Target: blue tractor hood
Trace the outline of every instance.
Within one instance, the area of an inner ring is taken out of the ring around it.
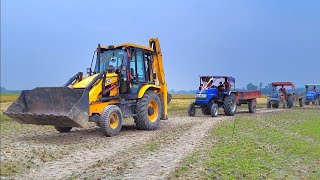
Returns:
[[[308,93],[307,91],[306,98],[306,99],[311,100],[315,99],[316,93],[317,92],[310,91]]]

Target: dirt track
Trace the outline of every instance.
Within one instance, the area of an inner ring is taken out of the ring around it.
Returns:
[[[221,116],[217,118],[213,118],[209,116],[202,116],[198,117],[174,117],[167,121],[162,121],[159,129],[155,131],[137,131],[131,122],[127,122],[119,136],[108,138],[104,137],[97,127],[92,126],[86,129],[77,129],[69,133],[64,134],[58,133],[51,128],[44,129],[24,133],[12,134],[2,137],[1,160],[10,161],[21,161],[30,160],[35,164],[30,171],[23,174],[19,174],[13,177],[15,179],[65,179],[69,177],[95,179],[99,178],[106,179],[163,179],[189,154],[200,144],[205,141],[207,133],[213,126],[222,121],[235,119],[232,117]],[[260,109],[257,113],[263,113],[275,111],[275,110]]]

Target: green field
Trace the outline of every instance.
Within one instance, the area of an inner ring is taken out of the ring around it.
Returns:
[[[18,98],[19,94],[0,94],[0,102],[3,103],[8,102],[12,102],[16,100]]]
[[[183,179],[187,178],[192,179],[262,179],[320,179],[320,107],[309,107],[304,109],[299,108],[273,113],[268,113],[261,115],[248,116],[244,115],[238,116],[235,121],[222,123],[211,131],[207,141],[217,143],[211,144],[207,144],[203,149],[196,152],[187,157],[181,165],[175,172],[171,174],[171,178],[176,179]]]

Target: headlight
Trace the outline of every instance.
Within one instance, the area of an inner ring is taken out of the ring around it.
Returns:
[[[196,94],[196,98],[206,98],[207,96],[207,94]]]

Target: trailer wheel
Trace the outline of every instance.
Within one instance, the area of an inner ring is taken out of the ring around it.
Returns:
[[[196,110],[194,101],[193,103],[189,104],[188,109],[188,115],[191,116],[195,116]]]
[[[159,126],[160,122],[160,118],[162,114],[162,105],[159,97],[155,92],[151,91],[147,91],[142,98],[138,101],[137,106],[137,114],[135,118],[135,122],[138,129],[141,130],[153,130],[157,128]]]
[[[235,94],[230,94],[230,95],[224,98],[224,102],[223,104],[225,115],[229,116],[233,116],[236,112],[237,106],[236,102],[236,98]]]
[[[303,107],[305,103],[303,102],[303,98],[300,98],[299,101],[299,106],[302,107]]]
[[[283,102],[283,108],[286,109],[287,108],[287,104],[286,100],[281,101]]]
[[[118,106],[114,105],[107,105],[109,106],[105,107],[100,118],[100,127],[104,135],[109,137],[114,136],[116,136],[121,131],[122,123],[122,114],[121,110]]]
[[[201,110],[204,115],[211,115],[211,110],[206,107],[201,107]]]
[[[270,110],[271,106],[271,102],[269,101],[267,101],[267,108],[269,108]]]
[[[65,133],[70,131],[72,128],[73,127],[62,127],[54,126],[55,129],[61,133]]]
[[[213,117],[217,117],[218,115],[218,105],[214,103],[213,105],[212,103],[211,110],[211,116]]]
[[[248,106],[250,114],[251,113],[255,113],[256,111],[257,106],[257,102],[256,99],[250,99],[249,102]]]

